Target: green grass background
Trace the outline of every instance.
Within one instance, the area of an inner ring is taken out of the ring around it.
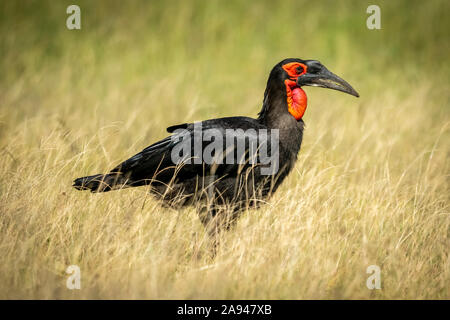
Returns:
[[[66,8],[74,1],[7,1],[0,2],[0,283],[1,298],[138,298],[449,298],[449,152],[450,132],[449,57],[450,1],[184,1],[75,1],[81,8],[82,30],[66,29]],[[287,57],[318,60],[355,87],[362,97],[358,99],[329,90],[306,88],[310,104],[304,117],[307,127],[297,168],[266,208],[246,214],[236,229],[227,234],[216,260],[210,259],[203,230],[191,208],[178,213],[160,207],[142,188],[95,196],[71,190],[71,178],[105,171],[166,134],[164,128],[174,124],[217,117],[237,115],[255,116],[261,106],[267,76],[274,64]],[[370,292],[365,286],[365,267],[376,263],[383,267],[383,290]],[[71,264],[81,265],[83,290],[71,292],[65,288],[65,268]],[[374,3],[381,7],[381,30],[366,29],[367,6]]]

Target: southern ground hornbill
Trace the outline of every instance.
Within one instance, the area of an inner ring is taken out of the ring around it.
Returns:
[[[227,227],[242,209],[258,206],[262,201],[275,191],[294,166],[301,145],[304,125],[302,118],[307,106],[307,98],[302,86],[315,86],[337,90],[359,97],[358,93],[345,81],[327,70],[320,62],[315,60],[285,59],[279,63],[272,69],[266,86],[262,108],[257,119],[246,117],[229,117],[176,125],[166,129],[172,135],[151,145],[105,174],[100,174],[75,179],[73,186],[79,190],[90,190],[94,192],[102,192],[129,187],[148,185],[151,192],[162,200],[164,204],[175,207],[193,204],[198,207],[200,219],[210,232],[216,232],[224,223]]]

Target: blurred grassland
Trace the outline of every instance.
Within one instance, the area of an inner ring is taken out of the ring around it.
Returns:
[[[66,9],[73,1],[7,1],[0,2],[0,298],[381,298],[450,298],[450,254],[449,185],[450,129],[449,59],[450,1],[76,1],[81,9],[82,30],[66,29]],[[216,258],[211,260],[207,239],[192,207],[178,212],[161,207],[142,187],[99,195],[77,192],[70,187],[72,178],[105,171],[165,135],[167,125],[232,115],[255,116],[261,106],[265,84],[272,66],[286,57],[316,59],[354,86],[362,97],[358,99],[330,90],[306,87],[309,103],[304,119],[307,126],[297,166],[275,196],[262,209],[244,213],[236,228],[226,234]],[[72,263],[81,266],[83,290],[67,291],[65,268]],[[382,269],[382,291],[366,289],[366,268],[373,263]],[[382,30],[366,29],[366,7],[371,4],[380,5]]]

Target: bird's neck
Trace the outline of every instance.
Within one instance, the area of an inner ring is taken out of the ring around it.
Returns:
[[[281,90],[278,90],[268,87],[265,93],[262,109],[259,114],[258,121],[259,122],[270,130],[278,129],[279,139],[280,156],[282,154],[285,167],[282,170],[285,176],[293,167],[300,149],[303,137],[304,123],[302,119],[297,120],[288,110],[287,94]]]
[[[291,128],[298,128],[298,122],[301,121],[301,116],[297,119],[290,109],[289,102],[289,97],[285,88],[272,86],[269,83],[265,91],[263,105],[258,117],[258,121],[270,128],[286,129]],[[292,102],[292,96],[291,98],[291,104]]]

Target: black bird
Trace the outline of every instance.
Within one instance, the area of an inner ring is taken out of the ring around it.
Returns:
[[[246,117],[230,117],[206,120],[198,123],[186,123],[169,127],[167,131],[173,135],[151,145],[105,174],[100,174],[75,179],[73,186],[79,190],[91,190],[91,192],[102,192],[129,187],[149,185],[151,192],[169,206],[176,207],[192,204],[198,204],[201,221],[211,230],[215,232],[225,223],[228,227],[230,221],[234,221],[240,211],[247,207],[255,207],[275,191],[294,166],[301,145],[304,126],[302,118],[307,106],[307,98],[302,86],[315,86],[338,90],[359,97],[358,93],[345,81],[331,72],[317,60],[284,59],[274,67],[270,73],[264,95],[262,108],[257,119]],[[205,154],[210,155],[209,161],[205,160]],[[210,147],[214,143],[215,148]]]

